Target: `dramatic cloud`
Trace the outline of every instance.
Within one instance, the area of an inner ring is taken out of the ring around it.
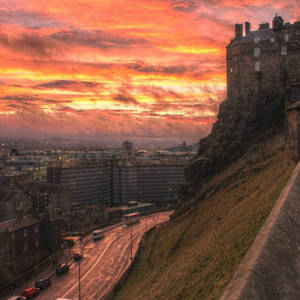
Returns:
[[[202,0],[139,0],[130,5],[124,0],[89,1],[81,0],[40,1],[36,0],[0,0],[0,135],[34,137],[38,138],[60,136],[108,141],[129,139],[178,143],[184,140],[191,143],[208,134],[218,112],[219,104],[226,96],[226,46],[234,35],[234,24],[250,20],[254,31],[261,22],[271,22],[275,13],[279,13],[287,21],[293,22],[300,19],[300,8],[297,0]]]

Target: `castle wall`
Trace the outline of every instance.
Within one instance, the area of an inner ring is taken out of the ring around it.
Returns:
[[[248,99],[258,93],[264,93],[271,94],[275,92],[283,93],[286,85],[296,82],[300,75],[300,21],[293,24],[285,24],[278,32],[268,28],[261,29],[257,31],[250,32],[245,36],[241,38],[233,40],[227,47],[227,76],[228,98],[239,99]]]

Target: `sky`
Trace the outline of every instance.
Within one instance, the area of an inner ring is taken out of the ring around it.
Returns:
[[[217,115],[220,102],[226,98],[226,46],[234,35],[234,24],[250,21],[252,30],[256,30],[259,23],[271,22],[276,12],[289,22],[300,20],[300,10],[296,0],[279,1],[257,0],[54,0],[0,0],[0,136],[44,139],[58,137],[99,141],[123,141],[167,143],[173,144],[185,142],[189,144],[195,143],[209,133]]]

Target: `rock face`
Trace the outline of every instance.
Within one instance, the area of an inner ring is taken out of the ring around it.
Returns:
[[[200,140],[200,146],[197,157],[188,164],[185,171],[186,179],[193,194],[201,187],[203,183],[210,179],[215,173],[223,169],[233,162],[236,161],[253,142],[254,140],[267,131],[269,135],[283,128],[285,121],[285,94],[261,95],[250,99],[246,99],[251,105],[242,106],[238,104],[232,99],[228,99],[221,103],[218,119],[214,125],[210,135],[205,138]]]
[[[285,23],[281,17],[276,16],[273,20],[273,28],[269,28],[268,23],[261,24],[258,31],[250,31],[250,24],[246,21],[246,36],[242,36],[242,24],[236,24],[236,36],[227,47],[227,99],[221,103],[217,120],[209,136],[200,140],[200,146],[197,157],[191,161],[186,168],[185,173],[189,191],[193,194],[218,171],[220,171],[239,158],[244,152],[258,137],[278,131],[283,129],[286,122],[285,101],[288,97],[288,88],[300,80],[300,22],[291,23]]]

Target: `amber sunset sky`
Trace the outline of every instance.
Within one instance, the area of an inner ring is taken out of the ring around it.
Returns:
[[[289,22],[300,20],[299,4],[297,0],[281,1],[255,0],[134,0],[0,0],[0,137],[25,137],[38,139],[60,137],[98,141],[121,141],[125,140],[170,143],[194,143],[209,132],[218,112],[219,103],[226,98],[226,46],[234,35],[234,24],[249,21],[254,31],[261,22],[271,22],[276,12]]]

